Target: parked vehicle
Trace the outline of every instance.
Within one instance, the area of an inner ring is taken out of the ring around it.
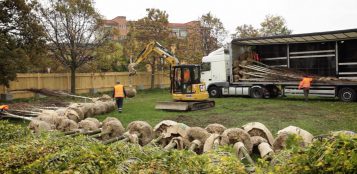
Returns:
[[[290,70],[296,70],[310,74],[326,77],[332,77],[340,79],[350,79],[336,81],[329,83],[324,83],[314,82],[310,91],[310,95],[330,97],[337,97],[342,101],[354,101],[357,97],[357,81],[352,81],[357,79],[357,29],[346,30],[279,36],[238,39],[233,39],[229,45],[228,49],[219,49],[202,58],[202,66],[201,77],[211,97],[230,96],[249,96],[255,98],[272,97],[276,97],[280,95],[302,95],[303,91],[298,89],[298,80],[293,81],[281,79],[275,80],[267,80],[243,76],[235,69],[242,60],[242,55],[248,53],[252,53],[254,60],[261,62],[272,67],[284,67]]]

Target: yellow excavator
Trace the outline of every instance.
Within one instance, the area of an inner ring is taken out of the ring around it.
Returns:
[[[209,95],[205,88],[205,84],[200,81],[200,65],[180,65],[180,63],[176,56],[156,41],[152,41],[143,49],[134,62],[129,64],[128,69],[130,75],[135,75],[136,73],[135,67],[140,63],[148,58],[151,53],[155,52],[161,56],[162,56],[165,61],[169,63],[170,67],[170,89],[172,96],[173,101],[159,102],[156,103],[155,109],[167,110],[178,111],[190,111],[203,109],[210,108],[215,106],[215,102],[209,99]]]

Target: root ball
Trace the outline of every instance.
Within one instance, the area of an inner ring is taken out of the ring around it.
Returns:
[[[217,134],[221,134],[226,130],[226,126],[225,128],[224,126],[220,124],[214,123],[215,124],[210,124],[205,128],[208,132],[209,133],[213,134],[213,133]]]
[[[253,148],[253,145],[250,138],[250,135],[242,129],[238,128],[228,128],[230,129],[226,129],[222,134],[221,146],[222,145],[233,145],[238,142],[242,142],[249,152],[251,153]]]
[[[108,121],[103,122],[102,132],[104,135],[102,137],[103,140],[107,140],[112,138],[120,136],[124,133],[125,129],[124,128],[119,120],[114,118],[115,119],[105,119]]]
[[[274,141],[274,138],[272,134],[267,127],[263,124],[259,122],[251,122],[241,127],[251,136],[258,136],[262,137],[267,140],[270,145],[272,145]]]
[[[48,123],[47,122],[36,119],[34,119],[29,123],[28,128],[35,133],[39,133],[44,131],[48,131],[54,129],[55,127],[55,126]]]
[[[151,126],[146,122],[142,121],[134,121],[130,123],[129,124],[127,129],[130,134],[135,134],[139,135],[139,144],[143,146],[149,143],[153,138],[153,130]]]
[[[59,125],[57,129],[61,131],[66,132],[77,130],[79,128],[77,122],[74,121],[69,119],[63,119]]]

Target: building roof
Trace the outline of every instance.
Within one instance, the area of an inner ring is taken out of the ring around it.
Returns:
[[[103,20],[104,24],[109,25],[116,25],[118,24],[114,21],[110,20]]]
[[[319,42],[334,41],[343,40],[356,39],[357,37],[357,28],[353,29],[341,30],[322,32],[309,33],[299,34],[286,35],[274,36],[267,37],[245,38],[240,38],[234,39],[233,38],[232,43],[236,44],[249,45],[255,45],[276,44],[301,43],[308,42]]]
[[[191,22],[183,23],[169,23],[168,26],[172,28],[183,28],[193,25],[191,24],[195,24],[200,21],[189,21]]]

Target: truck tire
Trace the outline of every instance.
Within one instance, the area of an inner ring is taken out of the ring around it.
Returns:
[[[354,89],[347,87],[343,87],[345,88],[341,88],[339,91],[338,98],[339,96],[340,101],[346,102],[350,102],[355,101],[357,96],[356,95],[356,91]]]
[[[281,93],[280,89],[276,86],[274,85],[270,86],[267,87],[267,88],[269,92],[270,96],[270,98],[274,98],[278,97]]]
[[[263,98],[264,96],[264,89],[260,86],[254,86],[250,88],[250,97],[255,98]]]
[[[213,87],[209,87],[208,92],[209,92],[209,96],[212,98],[217,98],[221,97],[221,88],[220,88],[216,86],[211,86]]]

